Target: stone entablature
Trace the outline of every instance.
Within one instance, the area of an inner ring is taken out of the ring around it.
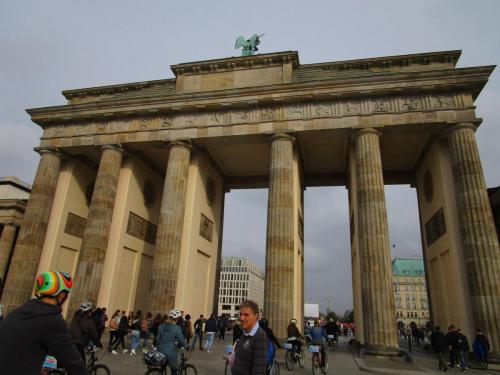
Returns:
[[[275,123],[286,122],[285,129],[294,131],[357,127],[362,126],[385,126],[411,123],[415,124],[468,122],[480,123],[475,114],[471,95],[467,93],[456,93],[452,94],[397,96],[384,96],[362,99],[313,101],[309,103],[282,105],[276,104],[255,108],[218,111],[200,111],[174,115],[170,114],[152,115],[139,118],[129,117],[92,121],[78,121],[57,125],[46,125],[41,145],[62,147],[86,145],[97,145],[109,143],[122,143],[199,137],[240,134],[255,134],[275,131]],[[111,139],[105,136],[116,136]],[[315,122],[324,119],[331,120]],[[265,126],[255,126],[262,123]],[[230,127],[235,127],[232,132]]]

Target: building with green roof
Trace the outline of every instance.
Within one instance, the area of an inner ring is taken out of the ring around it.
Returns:
[[[429,309],[426,285],[424,264],[423,259],[407,259],[397,258],[392,261],[392,268],[395,303],[397,320],[407,324],[414,322],[419,325],[424,325],[429,319]]]

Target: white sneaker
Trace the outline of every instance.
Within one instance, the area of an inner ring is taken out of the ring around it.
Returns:
[[[117,354],[116,350],[112,350],[111,352],[112,354],[117,355]]]
[[[122,352],[124,354],[128,352],[128,349],[123,349]]]
[[[136,353],[135,349],[131,349],[130,355],[136,355]]]

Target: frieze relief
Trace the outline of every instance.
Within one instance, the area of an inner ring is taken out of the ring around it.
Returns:
[[[381,113],[444,110],[463,106],[463,100],[460,94],[450,95],[443,95],[412,96],[404,97],[383,97],[355,100],[357,99],[328,101],[288,105],[263,107],[252,109],[239,109],[232,111],[207,111],[181,114],[175,115],[171,114],[158,116],[114,118],[95,120],[88,120],[84,122],[59,125],[54,124],[45,128],[44,138],[58,138],[80,136],[88,136],[129,132],[147,132],[168,129],[181,128],[225,126],[235,124],[277,121],[282,118],[286,120],[296,120],[377,114]]]

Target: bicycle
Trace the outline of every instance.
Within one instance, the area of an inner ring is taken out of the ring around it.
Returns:
[[[324,354],[325,358],[324,359],[324,367],[321,366],[321,359],[322,354],[320,345],[310,345],[309,350],[312,354],[312,371],[313,375],[326,374],[328,370],[328,358],[325,350]]]
[[[333,351],[338,343],[336,335],[327,334],[327,343],[330,350]]]
[[[109,367],[103,364],[97,363],[97,359],[96,354],[98,348],[94,345],[90,345],[86,347],[86,352],[89,356],[86,367],[88,371],[89,375],[110,375],[111,373]]]
[[[184,350],[181,350],[181,360],[178,367],[178,375],[198,375],[197,370],[195,366],[186,362],[188,361]],[[147,364],[148,366],[148,370],[144,375],[167,375],[167,371],[168,363],[166,360],[164,364],[158,365]]]
[[[305,357],[303,349],[301,347],[299,350],[295,350],[293,344],[289,342],[284,342],[283,347],[286,351],[286,361],[285,359],[286,368],[290,371],[292,371],[295,364],[296,364],[297,362],[302,369],[305,365]],[[295,341],[290,339],[292,339],[293,338],[289,338],[289,341]]]
[[[86,368],[89,375],[110,375],[111,373],[109,367],[103,364],[98,364],[96,354],[98,348],[94,345],[90,345],[85,348],[85,353],[89,356],[86,364]],[[51,375],[67,375],[68,373],[65,369],[61,368],[57,368],[57,359],[52,356],[47,356],[43,366],[43,373]]]

